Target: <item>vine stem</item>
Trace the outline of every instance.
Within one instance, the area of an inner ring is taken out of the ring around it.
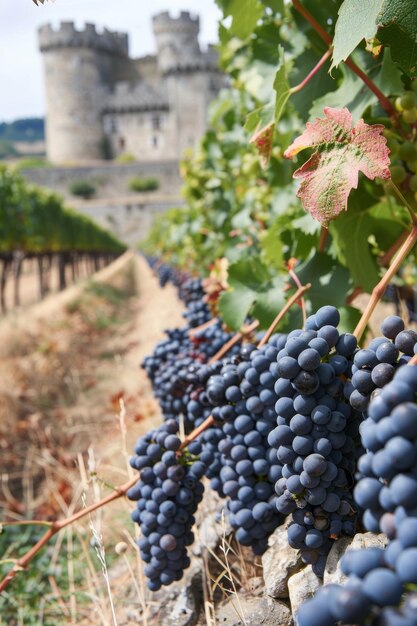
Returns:
[[[112,501],[117,499],[125,495],[129,488],[136,484],[139,477],[135,476],[121,486],[115,488],[114,492],[67,518],[50,522],[44,522],[37,520],[30,521],[25,519],[25,525],[32,524],[36,525],[43,524],[49,524],[49,528],[44,534],[21,558],[17,560],[14,566],[0,582],[0,593],[3,592],[14,578],[18,572],[23,571],[47,542],[57,533],[64,528],[75,522]]]
[[[406,240],[409,234],[410,230],[404,230],[399,237],[383,255],[379,258],[379,264],[383,267],[387,266],[400,248]]]
[[[323,226],[321,228],[319,241],[318,246],[318,251],[320,252],[324,252],[329,232],[327,228]]]
[[[190,434],[185,437],[180,446],[179,451],[180,451],[187,447],[189,443],[193,441],[203,432],[208,428],[214,424],[214,417],[210,415],[202,424],[193,430]]]
[[[277,326],[288,311],[291,307],[307,290],[311,288],[311,284],[309,283],[304,286],[300,286],[294,294],[288,300],[283,308],[278,314],[261,340],[258,345],[258,349],[267,343],[274,332]]]
[[[396,112],[393,106],[389,100],[369,77],[366,73],[361,70],[350,58],[345,60],[345,64],[357,75],[376,96],[384,110],[391,116],[396,117]],[[331,37],[302,4],[299,0],[291,0],[294,7],[309,23],[327,45],[332,47],[333,41]]]
[[[296,93],[304,88],[306,84],[310,81],[331,55],[331,51],[332,50],[328,49],[307,76],[297,85],[289,89],[290,94]]]
[[[213,316],[213,318],[206,322],[196,327],[190,329],[188,333],[191,336],[210,327],[215,323],[217,318]]]
[[[359,341],[373,312],[384,293],[389,283],[400,267],[403,261],[413,248],[417,241],[417,224],[414,225],[407,238],[400,248],[391,265],[381,280],[374,288],[367,306],[360,320],[353,333]]]
[[[211,357],[208,363],[212,363],[220,359],[236,344],[243,339],[243,337],[252,332],[259,326],[259,322],[260,321],[256,320],[250,324],[237,333],[219,349],[217,353]]]
[[[412,222],[413,226],[417,224],[417,216],[415,212],[402,193],[396,184],[390,179],[388,182],[388,186],[392,189],[397,196],[407,209],[410,215]]]
[[[289,270],[289,274],[292,279],[298,288],[301,288],[302,286],[301,282],[293,269],[290,266]],[[306,320],[307,319],[306,306],[305,301],[303,296],[302,295],[300,299],[301,303],[302,312],[303,320],[303,327],[305,326]]]

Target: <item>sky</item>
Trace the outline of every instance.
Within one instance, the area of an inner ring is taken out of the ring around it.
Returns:
[[[177,15],[180,10],[187,10],[200,16],[200,42],[203,46],[208,43],[214,43],[217,39],[217,27],[220,11],[213,0],[57,0],[37,6],[30,0],[0,0],[0,121],[10,121],[24,117],[39,117],[45,115],[42,57],[38,50],[37,33],[38,27],[48,22],[56,26],[62,21],[73,21],[77,27],[82,27],[86,22],[117,31],[129,33],[130,56],[136,57],[155,52],[155,46],[152,32],[151,19],[153,15],[162,11],[169,11],[173,15]]]

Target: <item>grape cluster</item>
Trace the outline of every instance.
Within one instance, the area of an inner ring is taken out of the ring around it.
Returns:
[[[277,397],[273,387],[277,377],[277,356],[286,339],[286,335],[273,335],[267,344],[258,349],[250,345],[244,346],[239,356],[224,364],[220,373],[210,378],[207,385],[207,396],[214,406],[212,413],[215,418],[224,423],[222,429],[223,435],[218,444],[221,466],[220,473],[212,478],[211,487],[227,497],[227,509],[230,524],[236,532],[235,537],[242,545],[251,546],[255,554],[261,554],[266,550],[268,537],[276,527],[283,523],[284,518],[276,508],[275,482],[281,474],[281,467],[268,442],[268,436],[275,424],[276,417],[274,407]]]
[[[275,450],[278,461],[282,464],[282,474],[275,486],[278,510],[285,515],[292,514],[292,521],[287,531],[290,546],[300,549],[303,562],[312,563],[316,572],[322,574],[326,556],[332,544],[332,540],[343,534],[353,535],[354,531],[354,509],[352,505],[352,487],[357,453],[356,440],[358,436],[359,416],[348,404],[344,396],[344,376],[349,376],[352,356],[357,346],[355,336],[347,334],[338,335],[339,312],[333,307],[325,306],[307,320],[307,330],[292,331],[278,357],[278,378],[275,384],[275,390],[278,396],[275,408],[277,415],[276,426],[269,436],[268,441]]]
[[[341,561],[342,570],[349,578],[345,585],[331,585],[325,588],[301,608],[298,617],[299,626],[332,626],[340,622],[344,624],[361,623],[367,618],[372,626],[412,626],[417,624],[417,594],[406,593],[408,585],[417,585],[417,366],[399,368],[394,377],[370,403],[368,417],[361,425],[362,444],[368,450],[359,461],[359,470],[363,476],[355,487],[354,494],[356,503],[365,510],[363,524],[369,531],[385,533],[390,541],[387,549],[373,548],[348,551]]]
[[[406,141],[393,130],[387,130],[385,133],[387,137],[387,144],[391,152],[392,164],[390,168],[392,179],[394,183],[401,186],[406,193],[410,193],[417,197],[417,144],[408,138],[412,136],[412,129],[408,129]],[[410,126],[414,126],[417,122],[417,85],[415,80],[411,85],[411,90],[407,91],[396,99],[395,104],[396,109],[400,113],[403,123]]]
[[[211,364],[207,363],[232,336],[231,332],[225,331],[220,320],[216,317],[213,324],[189,334],[189,327],[167,331],[168,339],[160,343],[156,346],[153,354],[144,359],[143,365],[152,383],[155,395],[158,399],[165,418],[170,419],[183,415],[186,432],[199,424],[210,414],[211,405],[205,392],[205,386],[209,377],[221,367],[217,362]],[[232,355],[239,352],[239,346],[234,346],[228,353]]]
[[[372,340],[367,348],[359,350],[355,353],[353,362],[351,383],[345,387],[351,406],[358,410],[365,411],[369,403],[373,391],[378,388],[382,388],[391,381],[397,368],[406,364],[414,354],[414,350],[417,345],[417,333],[412,330],[405,330],[404,322],[400,317],[392,315],[387,317],[382,323],[381,330],[383,337],[378,337]]]
[[[138,502],[131,518],[140,525],[142,535],[138,542],[142,559],[146,564],[144,572],[148,580],[148,588],[154,592],[161,587],[181,578],[184,570],[189,566],[190,562],[186,549],[195,540],[191,529],[195,521],[194,514],[202,497],[204,489],[201,479],[207,468],[206,464],[196,456],[200,450],[198,442],[189,445],[188,453],[177,455],[181,443],[177,433],[177,423],[173,420],[168,420],[157,429],[150,432],[138,440],[135,447],[135,454],[131,460],[132,467],[140,471],[140,478],[127,494],[130,499]]]
[[[408,509],[417,514],[417,407],[416,403],[417,391],[417,366],[408,366],[398,370],[392,382],[385,386],[369,406],[368,418],[362,423],[360,429],[362,441],[366,452],[359,460],[358,469],[363,477],[355,488],[355,500],[365,510],[363,521],[366,528],[374,532],[385,532],[390,539],[395,527],[394,518],[407,514]]]

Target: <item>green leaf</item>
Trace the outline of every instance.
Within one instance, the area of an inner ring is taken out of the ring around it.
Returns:
[[[354,307],[347,305],[343,306],[337,308],[340,314],[340,321],[338,327],[339,333],[345,332],[352,333],[352,332],[358,323],[361,317],[361,311]]]
[[[335,35],[333,41],[333,53],[331,69],[338,66],[340,62],[346,60],[357,46],[364,39],[370,39],[374,37],[377,29],[376,23],[376,19],[384,0],[344,0],[338,11],[338,18],[335,28]]]
[[[263,4],[268,7],[271,8],[274,13],[278,13],[282,15],[284,14],[285,10],[284,4],[284,0],[262,0]]]
[[[232,330],[237,331],[242,325],[255,300],[256,296],[255,292],[249,289],[245,289],[243,285],[235,287],[232,291],[223,292],[220,296],[218,306],[221,317],[226,325]]]
[[[350,272],[354,284],[369,293],[377,283],[379,279],[379,269],[376,258],[371,252],[371,248],[368,239],[374,232],[375,222],[368,211],[358,210],[354,210],[351,206],[349,211],[340,215],[330,226],[330,231],[334,241],[339,258],[343,259]]]
[[[310,300],[314,311],[322,306],[330,304],[336,307],[344,306],[346,300],[346,296],[351,286],[348,270],[344,267],[336,260],[332,259],[328,254],[321,252],[313,251],[309,258],[301,265],[296,267],[296,272],[302,284],[306,284],[310,282],[312,286],[305,296]]]
[[[246,39],[253,31],[258,21],[263,13],[263,7],[259,0],[233,0],[227,5],[228,14],[233,16],[233,20],[230,29],[232,34],[241,39]]]
[[[352,115],[352,119],[356,122],[361,118],[368,107],[377,103],[378,101],[375,95],[368,88],[359,77],[343,65],[339,68],[343,78],[338,88],[334,91],[330,92],[314,101],[309,113],[310,120],[321,115],[325,106],[337,108],[342,108],[346,107]],[[389,48],[384,50],[382,58],[382,64],[377,65],[369,71],[370,77],[383,92],[391,95],[396,94],[401,94],[404,90],[398,70],[392,60]]]
[[[274,286],[269,289],[266,292],[257,294],[256,300],[250,314],[256,319],[259,320],[260,325],[260,329],[267,329],[273,321],[279,312],[284,307],[286,300],[284,293],[284,286],[286,281],[286,277],[277,277],[274,281]]]
[[[231,264],[228,271],[228,281],[231,289],[222,293],[219,300],[219,312],[225,323],[233,330],[238,330],[250,312],[258,319],[264,327],[268,326],[285,303],[284,290],[285,277],[277,277],[272,281],[268,270],[258,258],[253,257],[243,259]]]
[[[376,21],[378,26],[377,37],[381,43],[391,47],[392,59],[400,66],[403,71],[411,77],[417,77],[417,4],[415,0],[385,0]]]
[[[401,76],[395,63],[393,62],[390,48],[385,48],[383,55],[383,60],[380,72],[373,79],[375,83],[383,93],[393,95],[398,95],[402,94],[404,90],[404,86],[401,80]]]
[[[273,139],[274,129],[282,114],[290,94],[290,89],[287,76],[287,67],[282,46],[279,46],[279,52],[280,64],[275,76],[273,86],[276,93],[275,101],[257,109],[247,116],[247,120],[244,128],[253,134],[250,139],[250,143],[254,144],[258,151],[260,157],[262,168],[268,165],[273,145]]]
[[[278,46],[279,56],[279,66],[276,73],[273,86],[276,92],[275,107],[275,121],[277,124],[281,117],[290,94],[290,88],[287,73],[288,75],[289,64],[285,61],[284,50],[282,46]]]
[[[273,267],[278,270],[282,270],[284,265],[283,243],[280,237],[282,230],[282,221],[279,217],[270,228],[260,237],[260,244],[263,254],[263,258],[268,265]]]

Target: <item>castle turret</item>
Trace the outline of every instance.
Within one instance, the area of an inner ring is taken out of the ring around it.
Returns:
[[[178,18],[171,17],[168,12],[163,12],[153,17],[153,29],[157,46],[157,56],[158,66],[162,74],[166,74],[180,69],[184,69],[196,66],[200,63],[201,53],[198,40],[199,26],[199,18],[191,16],[189,12],[181,12]]]
[[[54,30],[48,25],[39,28],[39,38],[40,48],[44,58],[47,114],[46,119],[47,158],[55,163],[90,160],[102,158],[103,138],[101,115],[103,99],[109,88],[114,64],[128,58],[128,35],[111,32],[105,29],[103,33],[97,33],[94,25],[88,23],[82,31],[76,30],[72,22],[63,22],[58,30]]]

